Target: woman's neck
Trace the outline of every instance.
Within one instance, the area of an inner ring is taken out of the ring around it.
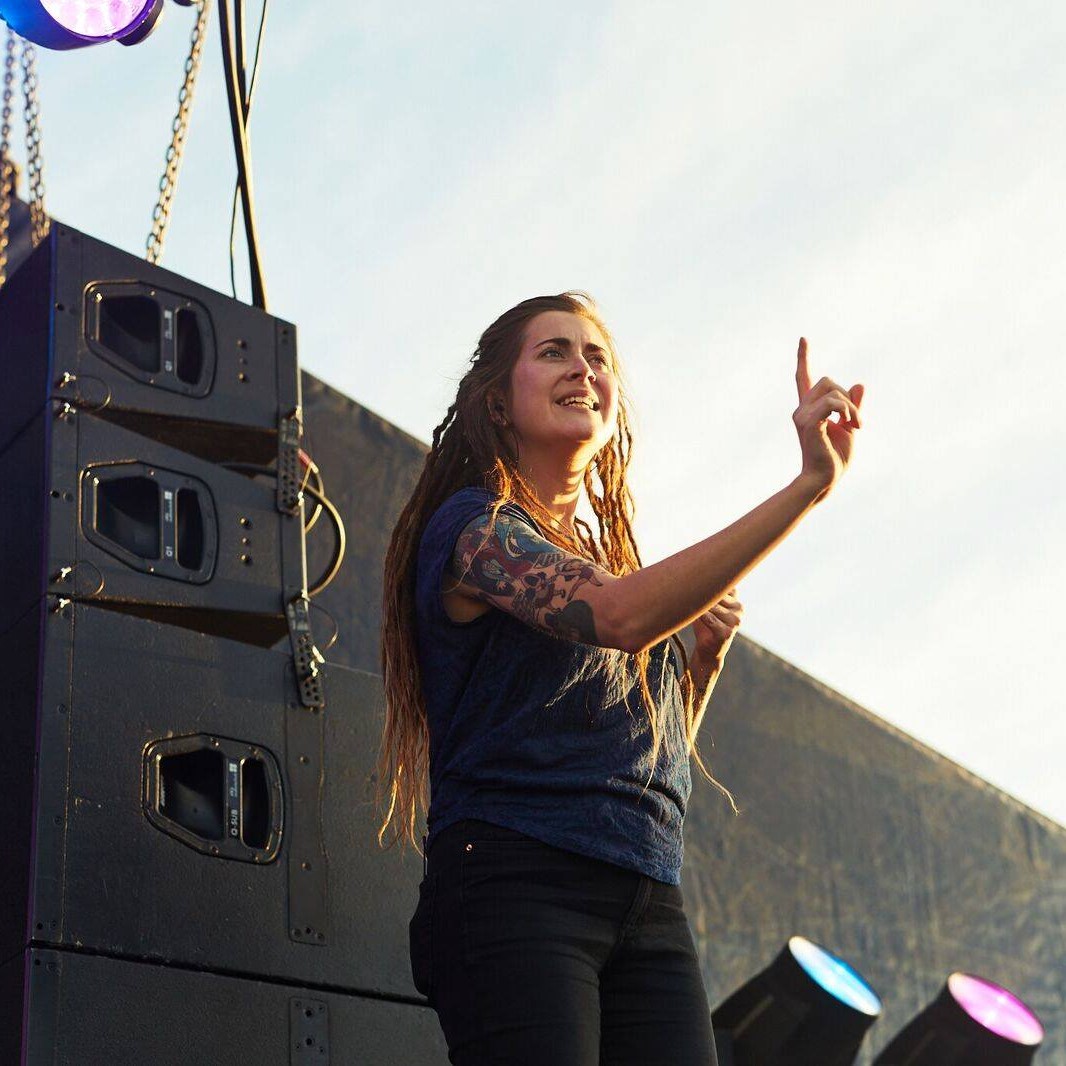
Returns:
[[[538,463],[534,460],[520,461],[520,469],[523,477],[533,488],[538,499],[555,521],[558,527],[572,536],[575,532],[574,521],[583,483],[584,469],[575,467],[562,468],[556,463]]]

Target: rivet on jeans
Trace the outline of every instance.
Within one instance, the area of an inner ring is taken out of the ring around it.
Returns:
[[[465,846],[465,851],[469,852],[473,850],[473,844],[468,842]]]

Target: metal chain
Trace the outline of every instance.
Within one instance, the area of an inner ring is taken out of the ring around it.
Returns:
[[[43,158],[41,150],[40,110],[37,95],[37,82],[35,65],[36,55],[35,48],[29,41],[23,40],[21,59],[25,105],[24,116],[26,124],[27,174],[30,199],[32,244],[35,249],[46,237],[50,228],[50,221],[45,211],[44,201]]]
[[[201,61],[205,28],[209,12],[210,0],[198,0],[198,18],[191,36],[190,51],[185,63],[185,78],[178,95],[178,109],[172,123],[172,139],[165,156],[166,163],[164,172],[159,184],[160,195],[153,212],[152,230],[146,242],[148,262],[157,263],[161,260],[166,233],[170,218],[171,206],[187,132],[194,89]]]
[[[6,283],[7,254],[9,236],[11,201],[15,194],[15,168],[10,156],[11,120],[16,58],[16,35],[9,27],[6,34],[4,69],[3,106],[0,122],[0,288]]]

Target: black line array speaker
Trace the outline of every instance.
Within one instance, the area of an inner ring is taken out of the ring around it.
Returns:
[[[379,677],[326,663],[322,675],[328,705],[317,712],[300,704],[291,655],[73,601],[58,610],[49,596],[5,634],[4,705],[17,713],[6,725],[0,767],[6,795],[21,798],[6,811],[0,954],[19,973],[0,989],[9,993],[0,1032],[0,1062],[18,1062],[17,1048],[3,1045],[20,1029],[14,1009],[25,988],[30,1062],[93,1063],[140,1062],[289,1063],[289,1019],[295,1003],[311,1000],[327,1014],[325,1030],[308,1020],[308,1034],[338,1062],[429,1063],[446,1061],[435,1018],[412,987],[404,933],[415,904],[422,862],[414,852],[378,851],[370,785],[384,705]],[[183,1034],[168,1052],[146,1016],[137,1027],[155,1035],[127,1058],[114,1054],[113,1040],[128,1029],[127,1015],[151,1011],[162,1029]],[[238,1038],[259,1012],[278,1041],[252,1059]],[[359,1017],[376,1033],[399,1005],[409,1005],[391,1046],[351,1028]],[[347,1011],[353,1041],[342,1051],[332,1021]],[[100,978],[110,974],[123,988],[121,1010]],[[235,1029],[226,1013],[238,1003],[242,1022]]]
[[[5,836],[0,875],[0,1062],[26,1064],[310,1063],[427,1064],[447,1061],[439,1026],[412,985],[406,939],[423,863],[417,853],[377,848],[372,769],[381,732],[384,699],[378,676],[326,663],[314,647],[308,619],[303,504],[299,489],[299,380],[293,327],[55,224],[50,235],[0,291],[0,551],[5,574],[0,609],[0,669],[4,694],[0,757],[0,812]],[[273,479],[251,474],[275,463]]]
[[[299,403],[295,329],[288,323],[194,283],[62,225],[54,224],[47,240],[25,260],[0,292],[0,394],[4,402],[0,433],[0,449],[53,397],[163,440],[171,438],[182,448],[213,459],[224,457],[269,461],[274,454],[279,406],[291,408]]]
[[[274,487],[89,414],[63,414],[46,405],[0,454],[0,495],[4,516],[0,524],[0,559],[24,561],[11,575],[0,610],[0,629],[9,625],[47,590],[164,618],[176,606],[183,624],[196,625],[268,646],[287,634],[285,604],[301,593],[304,582],[304,540],[299,514],[278,513]]]
[[[0,504],[0,558],[21,560],[11,571],[0,611],[1,630],[46,592],[85,598],[270,645],[287,634],[286,606],[306,587],[303,522],[299,497],[300,392],[294,327],[253,308],[245,306],[58,224],[0,291]],[[277,462],[277,487],[236,472],[225,463],[265,465]]]

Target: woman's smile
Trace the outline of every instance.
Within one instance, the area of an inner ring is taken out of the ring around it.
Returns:
[[[579,400],[564,400],[556,401],[558,406],[560,406],[567,410],[578,410],[593,413],[598,410],[599,406],[598,402],[590,398]]]

